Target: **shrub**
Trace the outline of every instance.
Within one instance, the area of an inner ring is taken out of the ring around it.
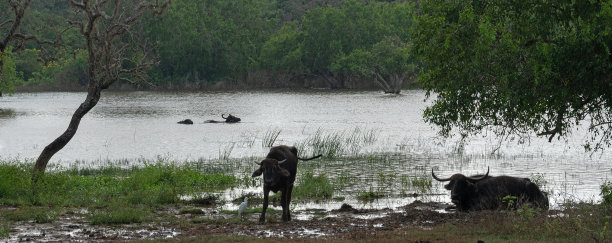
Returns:
[[[603,199],[602,204],[607,205],[612,205],[612,182],[608,181],[606,182],[604,182],[600,187],[601,191],[600,194],[601,195]]]

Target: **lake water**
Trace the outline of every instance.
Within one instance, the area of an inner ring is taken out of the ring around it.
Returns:
[[[236,173],[247,173],[254,168],[253,160],[262,159],[269,149],[263,143],[268,134],[279,133],[274,145],[285,144],[292,145],[301,144],[318,133],[323,135],[354,134],[373,137],[369,142],[351,148],[346,157],[370,156],[357,163],[347,162],[342,158],[304,162],[315,171],[324,171],[332,176],[345,175],[358,177],[363,191],[364,184],[384,184],[384,179],[390,175],[398,181],[402,175],[426,175],[433,167],[439,176],[446,177],[458,172],[466,174],[484,173],[489,166],[492,175],[503,174],[526,177],[538,176],[547,182],[546,189],[554,193],[554,201],[569,199],[599,200],[599,187],[602,182],[612,179],[612,154],[608,151],[592,154],[586,153],[581,146],[586,134],[578,130],[566,141],[547,142],[545,138],[532,138],[528,143],[502,142],[492,135],[471,138],[464,144],[455,139],[444,139],[437,136],[436,129],[423,121],[422,112],[428,102],[423,91],[405,91],[400,95],[386,95],[376,91],[322,91],[276,92],[271,91],[175,93],[167,92],[104,92],[98,105],[83,119],[76,135],[67,146],[53,157],[50,165],[72,166],[78,160],[80,164],[95,164],[101,161],[155,159],[159,157],[177,161],[208,160],[223,158],[244,158],[243,170]],[[64,131],[74,111],[85,98],[86,93],[20,93],[0,98],[0,159],[35,159],[44,147]],[[236,124],[204,123],[208,119],[220,120],[223,113],[230,113],[241,118],[242,122]],[[188,118],[194,121],[194,125],[181,125],[176,122]],[[443,194],[442,184],[434,181],[434,188]],[[500,151],[490,154],[497,146]]]

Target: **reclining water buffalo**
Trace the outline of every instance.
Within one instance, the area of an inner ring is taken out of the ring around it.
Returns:
[[[263,174],[264,181],[264,185],[263,189],[264,193],[263,209],[259,219],[260,223],[265,221],[265,215],[268,205],[268,200],[269,192],[272,191],[276,193],[281,190],[281,205],[283,210],[282,219],[284,221],[290,221],[291,218],[289,210],[289,206],[291,199],[291,194],[296,176],[298,159],[304,161],[322,157],[319,155],[305,159],[297,157],[297,148],[282,145],[280,146],[272,147],[264,160],[258,163],[256,162],[260,167],[252,173],[252,177],[257,177]]]
[[[206,119],[205,123],[221,123],[223,122],[228,123],[236,123],[241,121],[241,119],[237,117],[230,114],[229,114],[226,118],[224,114],[221,115],[221,117],[226,120],[225,121],[207,120]]]
[[[450,181],[444,188],[451,191],[451,200],[456,206],[459,211],[490,210],[514,208],[526,203],[530,204],[531,206],[541,208],[546,210],[549,206],[548,198],[537,186],[527,178],[523,178],[507,176],[489,176],[489,169],[485,175],[477,175],[469,177],[459,174],[455,174],[448,178],[442,179],[438,178],[434,173],[432,168],[432,177],[438,181]],[[508,199],[512,200],[514,203],[510,205]],[[510,196],[506,200],[502,200],[505,196]]]

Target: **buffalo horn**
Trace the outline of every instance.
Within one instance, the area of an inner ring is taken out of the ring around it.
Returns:
[[[256,162],[256,161],[253,163],[260,165],[261,165],[261,162]]]
[[[221,116],[223,119],[227,119],[226,116],[225,118],[223,113]]]
[[[476,176],[468,177],[468,179],[474,181],[478,181],[484,179],[488,176],[489,172],[489,168],[488,166],[486,174],[481,176]]]
[[[285,159],[281,161],[278,161],[278,163],[279,165],[285,162],[286,162],[287,159]]]
[[[445,179],[441,179],[437,177],[434,173],[433,168],[432,169],[432,176],[435,180],[440,181],[449,181],[451,180],[450,177]]]

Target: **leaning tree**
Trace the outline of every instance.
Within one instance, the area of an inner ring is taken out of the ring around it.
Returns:
[[[597,150],[610,145],[612,140],[612,2],[608,0],[598,1],[551,1],[535,0],[513,1],[449,1],[425,0],[420,2],[414,40],[415,56],[419,57],[424,70],[420,78],[421,85],[430,93],[435,93],[434,103],[425,110],[425,120],[441,127],[441,134],[448,135],[457,131],[462,135],[471,135],[491,130],[501,137],[516,136],[527,139],[531,134],[545,137],[550,141],[554,138],[566,137],[574,129],[584,127],[590,132],[584,147],[588,150]]]
[[[35,182],[44,174],[46,167],[52,156],[63,148],[74,136],[82,119],[99,101],[102,90],[109,88],[112,84],[120,80],[131,82],[144,81],[148,69],[157,62],[148,45],[141,37],[140,32],[135,30],[139,21],[148,13],[155,15],[161,14],[169,4],[171,0],[158,0],[152,1],[138,0],[69,0],[70,5],[81,14],[80,18],[68,21],[73,26],[79,29],[84,38],[88,52],[88,77],[87,96],[74,113],[66,130],[52,142],[44,148],[35,163],[33,177]]]

